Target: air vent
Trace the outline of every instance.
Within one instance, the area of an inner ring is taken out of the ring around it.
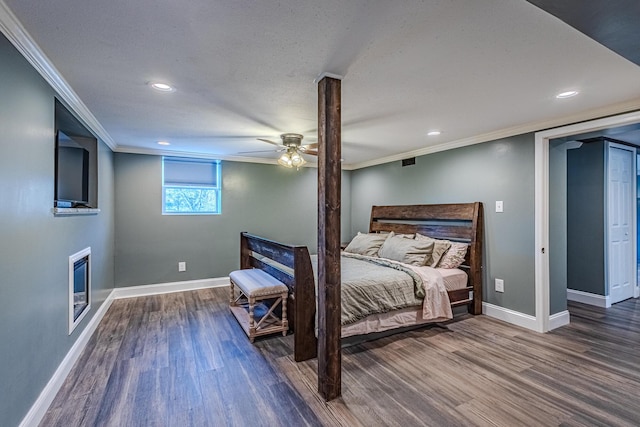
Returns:
[[[414,157],[406,159],[404,159],[402,161],[402,167],[414,165],[415,163],[416,158]]]

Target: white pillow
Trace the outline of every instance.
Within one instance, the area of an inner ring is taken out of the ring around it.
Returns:
[[[457,268],[464,263],[466,253],[468,249],[469,245],[465,243],[451,242],[451,246],[443,256],[437,266],[438,268],[442,268],[451,269]]]

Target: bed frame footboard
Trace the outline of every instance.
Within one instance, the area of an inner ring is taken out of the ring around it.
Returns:
[[[315,335],[315,325],[316,305],[314,277],[308,250],[306,246],[287,245],[261,237],[241,232],[241,269],[257,268],[263,270],[289,287],[289,297],[287,303],[287,309],[290,321],[288,326],[294,331],[294,360],[298,362],[317,357],[317,339]]]

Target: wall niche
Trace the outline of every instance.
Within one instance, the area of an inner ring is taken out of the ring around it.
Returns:
[[[69,214],[98,213],[98,164],[97,153],[98,149],[97,138],[56,98],[55,103],[55,169],[54,214]]]

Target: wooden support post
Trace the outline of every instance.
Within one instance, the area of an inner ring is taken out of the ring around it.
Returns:
[[[318,391],[327,402],[341,395],[341,274],[340,267],[341,165],[341,81],[331,77],[323,77],[318,84]]]

